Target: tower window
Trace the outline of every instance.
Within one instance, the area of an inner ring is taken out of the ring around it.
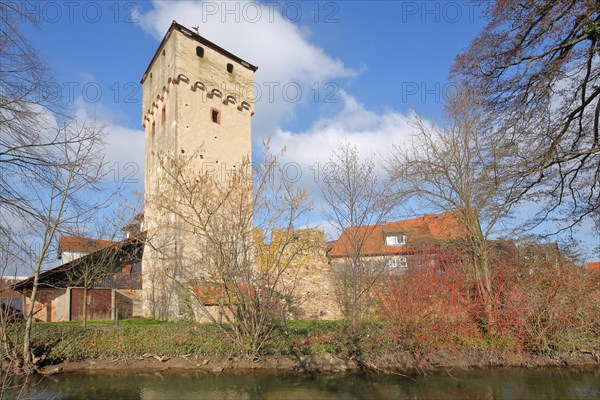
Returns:
[[[153,138],[155,135],[155,130],[156,132],[155,126],[155,122],[153,122],[151,128],[151,134]]]
[[[229,63],[227,65],[227,71],[228,73],[232,73],[233,71],[233,64]]]
[[[162,111],[161,117],[161,121],[163,124],[166,120],[166,106],[163,106]]]
[[[221,111],[213,108],[211,110],[211,118],[212,122],[217,123],[215,124],[220,124],[221,120]]]
[[[196,55],[201,58],[203,58],[204,54],[204,50],[203,47],[199,46],[197,46],[196,49]]]

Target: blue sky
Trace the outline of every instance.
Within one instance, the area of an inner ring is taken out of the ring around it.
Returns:
[[[107,155],[113,179],[127,180],[126,190],[143,191],[143,133],[141,125],[141,90],[139,80],[173,18],[187,27],[199,26],[200,34],[259,67],[256,76],[257,85],[263,89],[253,121],[254,154],[258,154],[260,139],[270,136],[275,147],[287,146],[286,161],[298,163],[303,174],[302,181],[315,193],[314,166],[321,167],[329,158],[330,151],[346,140],[355,143],[363,154],[385,155],[391,145],[401,143],[410,134],[409,117],[413,110],[434,121],[441,119],[444,99],[453,86],[447,81],[449,69],[455,56],[468,45],[484,24],[479,8],[466,1],[296,1],[288,2],[160,1],[86,2],[48,1],[22,5],[40,24],[38,28],[26,27],[34,44],[54,68],[63,91],[77,112],[96,118],[107,125]],[[592,245],[599,239],[584,232],[581,239]],[[272,86],[273,98],[267,95]]]

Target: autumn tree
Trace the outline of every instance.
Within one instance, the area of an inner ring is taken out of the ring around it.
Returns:
[[[324,201],[323,216],[336,230],[340,236],[345,235],[343,242],[348,244],[343,251],[347,256],[342,263],[338,263],[333,271],[338,302],[346,318],[350,321],[353,331],[357,332],[363,318],[371,305],[371,290],[384,272],[387,266],[386,261],[365,258],[365,245],[373,233],[377,224],[383,221],[395,205],[383,181],[379,178],[373,158],[361,159],[357,148],[349,144],[342,144],[332,155],[320,186]]]
[[[551,219],[562,223],[558,232],[570,229],[590,218],[600,227],[600,15],[597,0],[528,1],[503,0],[494,2],[481,2],[488,23],[465,51],[457,57],[452,70],[454,79],[470,91],[481,94],[484,100],[482,104],[487,124],[496,128],[495,140],[515,153],[514,168],[524,178],[519,194],[521,199],[546,204],[532,223],[536,224]]]
[[[270,153],[267,146],[261,162],[252,167],[247,159],[226,175],[209,171],[200,171],[196,166],[197,155],[175,156],[161,155],[161,194],[147,197],[146,202],[166,217],[149,240],[149,244],[163,261],[159,273],[169,279],[180,309],[187,307],[194,319],[209,321],[218,325],[229,338],[249,355],[256,356],[269,338],[276,321],[280,321],[292,305],[285,300],[293,298],[294,288],[295,263],[312,243],[304,241],[296,232],[308,210],[306,192],[286,180],[277,161],[278,157]],[[271,235],[270,242],[262,236]]]
[[[471,259],[471,270],[484,304],[488,323],[493,329],[493,291],[489,239],[500,221],[509,215],[519,193],[520,181],[513,171],[514,149],[496,140],[493,129],[486,125],[476,96],[464,91],[450,101],[446,123],[441,126],[429,124],[417,115],[414,119],[414,134],[411,143],[395,146],[387,167],[395,185],[395,191],[404,202],[416,201],[418,205],[432,212],[451,212],[465,229],[466,233],[464,248]]]

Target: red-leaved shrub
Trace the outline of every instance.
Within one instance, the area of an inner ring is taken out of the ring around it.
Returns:
[[[448,349],[462,347],[466,340],[480,337],[477,327],[471,316],[472,303],[469,297],[468,282],[464,273],[454,270],[448,270],[443,272],[431,267],[410,269],[401,275],[385,277],[377,291],[378,306],[389,333],[404,347],[408,349]]]

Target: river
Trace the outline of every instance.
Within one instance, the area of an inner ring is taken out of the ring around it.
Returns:
[[[311,377],[306,375],[277,375],[265,373],[229,374],[215,374],[180,372],[158,373],[69,373],[37,378],[23,388],[24,397],[39,399],[186,399],[240,400],[251,399],[459,399],[600,399],[600,368],[577,369],[573,368],[535,369],[510,368],[506,369],[479,369],[438,372],[422,376],[405,377],[390,375],[324,375]]]

